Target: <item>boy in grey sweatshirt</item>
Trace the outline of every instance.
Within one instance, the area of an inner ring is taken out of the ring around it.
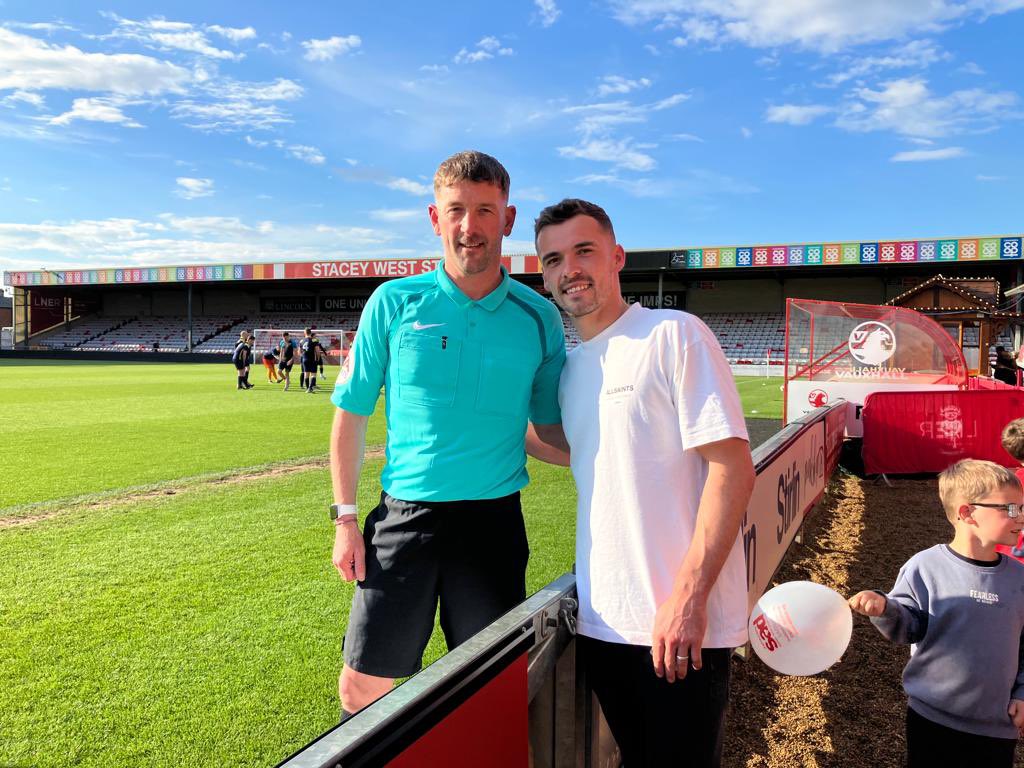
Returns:
[[[1017,736],[1024,726],[1024,653],[1021,646],[1024,627],[1024,566],[996,552],[996,544],[1014,545],[1024,525],[1021,484],[1011,471],[988,461],[962,460],[939,475],[939,491],[945,512],[955,531],[952,541],[917,553],[902,568],[890,594],[866,590],[850,598],[851,609],[866,616],[891,642],[911,644],[911,657],[902,676],[909,701],[906,727],[908,768],[1012,766]]]

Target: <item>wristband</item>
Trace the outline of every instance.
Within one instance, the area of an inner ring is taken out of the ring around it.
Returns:
[[[355,518],[357,513],[357,509],[355,504],[330,504],[330,518],[336,521],[343,516],[350,518]]]

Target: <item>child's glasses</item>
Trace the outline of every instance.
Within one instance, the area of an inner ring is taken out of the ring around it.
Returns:
[[[1022,505],[1015,503],[995,503],[973,502],[970,506],[976,506],[999,509],[1004,511],[1009,518],[1016,518],[1022,513]]]

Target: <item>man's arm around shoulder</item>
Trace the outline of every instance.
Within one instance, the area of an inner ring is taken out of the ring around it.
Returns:
[[[570,466],[570,450],[561,424],[536,424],[530,422],[527,429],[526,440],[526,451],[528,455],[544,462],[561,466]]]

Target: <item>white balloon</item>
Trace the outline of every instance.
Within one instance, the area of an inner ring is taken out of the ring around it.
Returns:
[[[840,659],[848,646],[852,633],[852,613],[846,600],[832,589],[810,581],[795,581],[781,584],[766,592],[755,605],[748,624],[748,633],[751,646],[762,661],[774,670],[787,675],[814,675],[827,669]]]

